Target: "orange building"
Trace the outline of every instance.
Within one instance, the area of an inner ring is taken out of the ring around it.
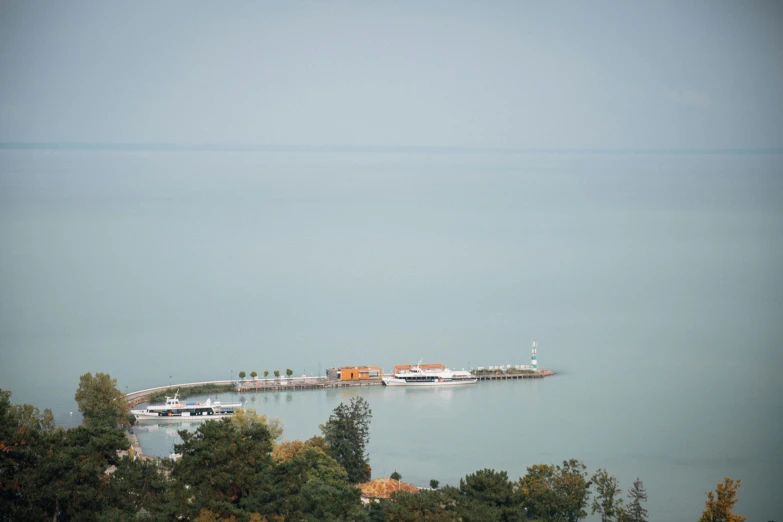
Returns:
[[[375,366],[346,366],[344,367],[327,369],[327,380],[334,380],[349,381],[352,380],[380,380],[383,375],[382,368]]]

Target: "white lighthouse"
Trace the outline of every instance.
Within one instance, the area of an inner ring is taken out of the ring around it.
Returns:
[[[538,370],[537,361],[537,344],[535,340],[534,340],[532,344],[532,353],[531,366],[534,372]]]

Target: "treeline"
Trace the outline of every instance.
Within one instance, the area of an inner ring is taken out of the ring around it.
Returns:
[[[244,380],[247,375],[245,371],[241,371],[237,374],[240,380]],[[251,371],[249,375],[254,381],[259,374],[255,371]],[[290,378],[293,374],[293,369],[292,371],[290,368],[285,370],[286,376]],[[274,370],[273,374],[276,378],[280,378],[281,374],[280,370]],[[270,372],[268,371],[263,371],[263,378],[267,378]]]
[[[114,379],[106,374],[83,375],[75,397],[85,424],[69,430],[55,427],[51,411],[10,403],[11,392],[0,390],[0,521],[76,520],[95,521],[165,520],[282,522],[287,521],[548,521],[577,522],[590,512],[600,514],[602,521],[647,521],[646,491],[638,478],[626,496],[613,476],[601,469],[589,476],[583,463],[572,459],[558,465],[534,464],[517,482],[510,479],[505,471],[482,469],[461,479],[458,486],[439,487],[436,480],[430,481],[433,488],[416,493],[396,492],[389,498],[363,503],[357,484],[370,480],[371,470],[366,450],[372,413],[366,400],[356,397],[348,404],[340,404],[320,428],[322,434],[305,441],[277,442],[283,433],[278,423],[247,409],[221,421],[204,421],[195,432],[179,431],[183,443],[176,445],[177,460],[142,460],[118,455],[131,446],[122,425],[128,416]],[[702,521],[744,521],[732,512],[739,483],[726,478],[708,498]]]

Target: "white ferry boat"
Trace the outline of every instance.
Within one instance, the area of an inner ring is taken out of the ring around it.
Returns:
[[[178,400],[178,390],[173,397],[166,396],[166,405],[150,405],[144,410],[130,410],[138,421],[179,421],[188,420],[195,421],[221,418],[233,415],[235,410],[242,407],[241,403],[226,403],[222,405],[220,401],[212,402],[209,398],[204,402],[187,402],[183,403]]]
[[[477,378],[469,372],[464,370],[451,370],[440,364],[435,364],[423,365],[418,364],[414,366],[407,365],[395,366],[391,376],[384,376],[382,379],[383,384],[389,386],[449,386],[471,384],[476,384]]]

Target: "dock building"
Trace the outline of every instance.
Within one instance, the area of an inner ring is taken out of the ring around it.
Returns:
[[[336,380],[341,381],[364,380],[381,380],[383,376],[383,372],[381,368],[377,366],[343,366],[345,367],[334,368],[330,368],[326,370],[327,381],[331,381]]]

